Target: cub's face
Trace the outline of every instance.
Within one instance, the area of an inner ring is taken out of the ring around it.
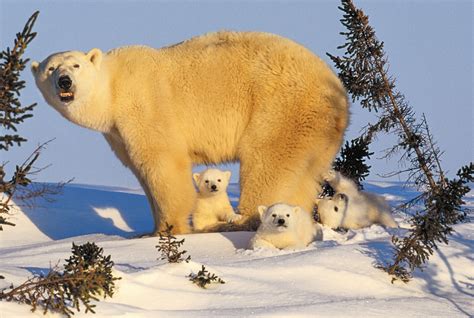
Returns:
[[[297,217],[299,213],[302,213],[300,207],[279,203],[273,205],[269,207],[263,206],[259,206],[258,209],[263,227],[267,230],[273,231],[280,232],[291,230],[295,227]]]
[[[334,197],[330,198],[325,198],[317,200],[317,210],[320,217],[321,223],[335,229],[342,226],[342,222],[345,215],[346,210],[347,206],[348,198],[345,194],[341,193],[337,193]]]
[[[220,194],[224,192],[225,194],[231,175],[231,171],[222,171],[218,169],[208,169],[201,173],[194,173],[193,178],[198,189],[200,194],[207,196],[212,196]]]
[[[38,87],[47,102],[62,114],[67,117],[74,107],[74,105],[78,105],[89,96],[97,86],[98,74],[102,58],[102,52],[98,49],[94,49],[87,53],[72,51],[57,53],[50,56],[40,63],[35,61],[31,63],[31,69]]]

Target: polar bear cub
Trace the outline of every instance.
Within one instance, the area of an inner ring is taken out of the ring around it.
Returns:
[[[281,203],[277,203],[269,207],[259,205],[258,210],[261,219],[261,223],[255,235],[250,242],[250,248],[254,249],[260,247],[284,249],[299,249],[304,248],[310,243],[315,240],[322,240],[322,229],[312,218],[310,214],[299,207]]]
[[[198,193],[196,207],[193,213],[193,225],[195,230],[201,231],[205,229],[206,227],[214,225],[220,222],[227,222],[232,223],[242,218],[241,215],[235,213],[231,205],[226,191],[231,175],[231,171],[222,171],[218,169],[208,169],[200,173],[194,173],[193,178],[198,189]]]
[[[387,227],[394,228],[399,227],[393,218],[391,214],[390,208],[384,198],[375,194],[362,191],[360,191],[355,183],[334,170],[330,170],[325,176],[326,180],[336,192],[332,198],[324,198],[316,200],[321,223],[335,229],[339,227],[350,229],[357,229],[370,226],[375,223],[381,224]]]

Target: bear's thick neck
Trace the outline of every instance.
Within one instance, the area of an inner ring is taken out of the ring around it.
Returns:
[[[113,108],[111,104],[112,100],[110,94],[110,82],[107,74],[106,65],[102,65],[96,82],[97,84],[89,96],[83,100],[79,101],[72,107],[76,108],[69,115],[70,120],[83,127],[104,133],[108,133],[114,125]]]

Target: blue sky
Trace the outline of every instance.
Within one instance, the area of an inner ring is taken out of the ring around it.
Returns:
[[[36,9],[42,11],[35,26],[38,36],[31,44],[26,55],[32,59],[41,61],[51,53],[68,50],[87,50],[97,47],[105,51],[123,45],[141,44],[156,47],[166,46],[203,33],[219,30],[252,30],[276,33],[290,38],[304,45],[330,63],[324,52],[338,53],[335,48],[345,40],[338,33],[344,30],[339,21],[341,13],[337,8],[339,1],[113,1],[15,1],[0,0],[0,43],[2,49],[13,43],[14,35],[21,29],[28,18]],[[385,42],[385,49],[389,56],[391,73],[398,78],[398,86],[419,116],[424,112],[436,139],[444,151],[443,164],[450,176],[462,165],[473,160],[474,139],[473,134],[473,4],[469,1],[426,1],[355,1],[369,16],[379,38]],[[139,187],[133,175],[116,159],[100,133],[78,127],[64,119],[43,101],[28,69],[22,74],[28,85],[22,92],[21,99],[25,104],[38,102],[33,117],[20,127],[20,133],[29,139],[27,143],[1,155],[0,162],[9,161],[9,168],[22,161],[39,143],[56,138],[42,154],[39,165],[52,165],[37,177],[37,181],[59,181],[74,178],[76,183]],[[386,162],[380,151],[392,145],[393,137],[381,135],[372,148],[376,153],[370,163],[373,167],[369,179],[381,179],[378,175],[398,169],[398,158]],[[352,107],[351,125],[346,135],[349,140],[358,135],[359,130],[373,119],[372,115],[355,103]],[[238,176],[238,165],[231,166],[234,182]]]

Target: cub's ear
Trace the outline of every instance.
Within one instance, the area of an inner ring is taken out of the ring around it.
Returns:
[[[34,76],[35,75],[36,75],[39,69],[40,64],[38,63],[40,62],[34,61],[31,64],[31,70]]]
[[[342,193],[338,193],[336,196],[336,200],[343,201],[347,202],[349,199],[349,198],[346,194]]]
[[[94,64],[97,69],[101,68],[100,67],[103,55],[102,51],[100,50],[101,49],[95,48],[91,50],[86,54],[87,59],[93,64]]]
[[[227,181],[229,181],[231,177],[231,171],[225,171],[224,174],[227,179]]]
[[[293,208],[293,212],[296,214],[300,213],[301,212],[301,208],[298,206],[297,206]]]
[[[268,207],[261,205],[262,206],[258,206],[257,210],[258,210],[260,217],[261,220],[262,218],[264,213],[267,211]]]
[[[195,183],[198,184],[199,182],[200,177],[200,173],[193,173],[193,178]]]

